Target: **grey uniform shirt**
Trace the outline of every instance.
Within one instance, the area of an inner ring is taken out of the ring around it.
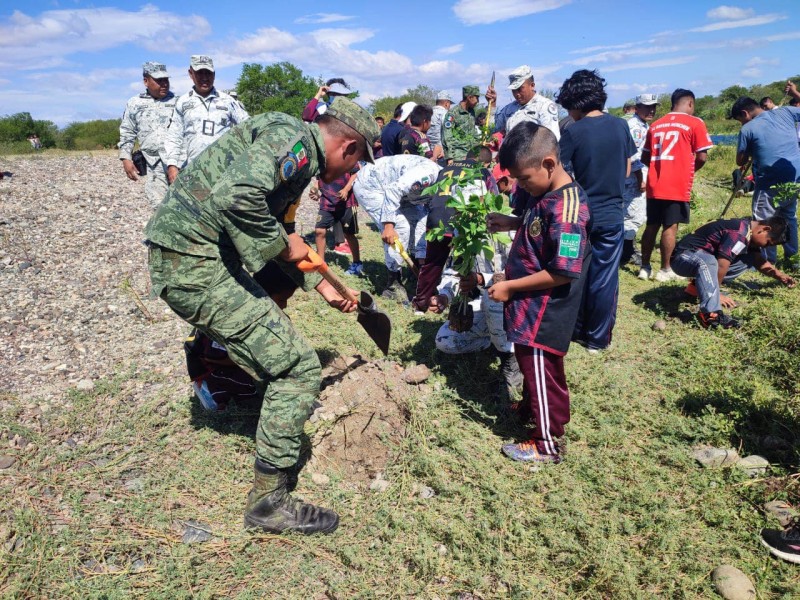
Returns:
[[[518,123],[529,121],[548,128],[553,132],[558,141],[560,137],[558,106],[548,98],[538,93],[526,104],[522,106],[517,100],[501,108],[495,117],[495,126],[496,130],[506,134]]]
[[[164,159],[167,166],[183,167],[194,160],[202,151],[234,126],[249,118],[248,114],[236,99],[224,92],[219,92],[213,87],[211,91],[204,99],[192,89],[178,98],[164,144],[165,148]]]
[[[442,140],[441,133],[444,120],[447,110],[444,106],[437,105],[433,107],[433,114],[431,120],[431,126],[427,133],[428,138],[431,146],[442,145]]]
[[[118,145],[120,152],[120,159],[131,159],[134,143],[138,139],[141,151],[150,167],[155,167],[162,158],[166,133],[177,99],[171,91],[163,99],[155,99],[149,93],[145,92],[129,99],[120,124],[120,141]]]

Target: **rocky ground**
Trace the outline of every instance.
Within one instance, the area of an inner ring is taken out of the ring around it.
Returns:
[[[181,342],[188,329],[161,301],[151,299],[142,231],[152,212],[144,196],[144,181],[132,182],[125,177],[115,152],[94,152],[91,157],[84,154],[57,156],[4,157],[0,168],[8,174],[0,183],[0,348],[4,368],[2,389],[42,405],[65,401],[65,391],[70,387],[89,390],[96,381],[132,367],[166,374],[177,385],[187,384]],[[306,200],[297,215],[301,232],[308,232],[316,219],[316,207]]]

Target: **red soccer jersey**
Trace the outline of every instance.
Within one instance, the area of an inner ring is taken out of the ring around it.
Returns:
[[[694,176],[695,153],[707,150],[713,146],[705,125],[702,119],[683,113],[672,112],[654,122],[650,127],[647,133],[644,150],[650,153],[650,161],[646,187],[646,198],[689,202]]]

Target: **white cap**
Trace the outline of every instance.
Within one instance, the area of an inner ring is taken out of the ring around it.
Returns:
[[[529,79],[533,79],[533,75],[531,69],[528,65],[522,65],[512,71],[509,75],[509,82],[508,89],[515,90],[522,86],[524,82]]]
[[[635,103],[638,105],[643,105],[650,106],[658,104],[658,100],[657,95],[653,94],[641,94],[636,96]]]
[[[401,106],[401,114],[397,121],[401,122],[405,121],[410,115],[413,110],[417,105],[414,101],[410,101],[405,103]]]

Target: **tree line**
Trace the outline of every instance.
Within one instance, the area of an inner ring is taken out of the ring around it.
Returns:
[[[251,63],[244,64],[235,89],[240,100],[251,115],[269,111],[278,111],[299,116],[306,104],[315,94],[324,81],[323,77],[315,77],[304,74],[301,69],[287,61],[266,65]],[[92,150],[116,147],[119,137],[119,119],[97,120],[72,123],[60,129],[51,121],[33,119],[30,113],[23,112],[0,117],[0,153],[22,153],[34,151],[27,139],[32,135],[37,135],[43,148],[59,148],[67,150]],[[758,100],[769,95],[779,105],[784,98],[785,80],[747,87],[736,85],[725,88],[717,95],[706,95],[696,99],[696,115],[704,120],[710,132],[717,134],[738,133],[739,124],[727,118],[729,108],[738,97],[746,95]],[[397,96],[386,96],[372,101],[368,108],[376,116],[381,116],[387,121],[393,116],[394,107],[407,101],[434,105],[437,90],[421,83]],[[670,110],[670,94],[661,94],[657,118]],[[609,110],[614,114],[621,114],[623,107],[614,107]],[[553,90],[540,90],[547,96],[553,96]]]

